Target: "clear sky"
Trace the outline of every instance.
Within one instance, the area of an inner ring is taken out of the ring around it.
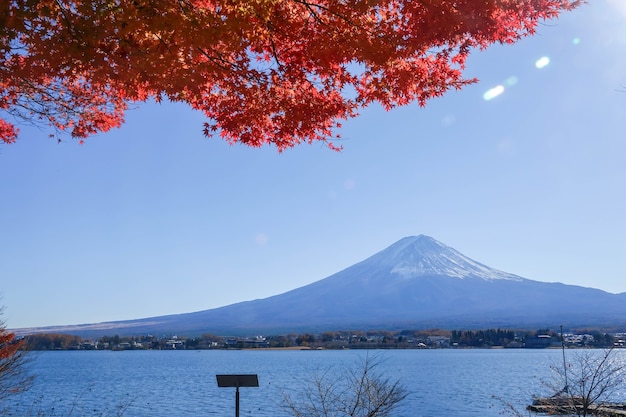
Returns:
[[[343,151],[338,154],[321,145],[304,145],[280,154],[273,148],[254,149],[202,137],[203,115],[178,104],[144,104],[129,112],[122,128],[87,140],[82,146],[70,138],[59,144],[47,138],[47,132],[24,126],[17,144],[0,148],[0,304],[5,305],[4,318],[9,328],[101,322],[197,311],[278,294],[324,278],[366,258],[406,236],[426,234],[486,265],[531,279],[592,287],[615,293],[626,291],[626,0],[591,0],[589,4],[540,26],[537,35],[515,45],[495,46],[470,58],[466,75],[481,78],[479,83],[431,102],[425,109],[414,105],[388,112],[373,106],[343,125]]]

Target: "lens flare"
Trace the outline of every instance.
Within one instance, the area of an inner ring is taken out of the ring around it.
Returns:
[[[504,86],[501,85],[497,85],[497,86],[490,89],[483,94],[483,98],[485,101],[489,101],[502,94],[505,90]]]
[[[516,85],[518,82],[518,78],[515,76],[511,76],[507,78],[504,83],[507,87],[510,87]]]
[[[544,57],[546,56],[542,57],[535,62],[535,67],[539,69],[541,69],[549,65],[550,61],[549,57]]]

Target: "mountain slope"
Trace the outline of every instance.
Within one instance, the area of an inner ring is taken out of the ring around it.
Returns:
[[[161,333],[195,334],[206,333],[229,334],[260,334],[366,328],[404,329],[438,327],[442,328],[537,327],[564,325],[579,326],[626,325],[626,294],[612,294],[599,290],[555,283],[538,282],[490,268],[427,236],[421,235],[403,239],[361,262],[319,281],[276,296],[198,312],[122,322],[62,327],[55,330],[81,335]]]

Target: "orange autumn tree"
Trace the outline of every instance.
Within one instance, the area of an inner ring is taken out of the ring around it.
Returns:
[[[0,402],[10,395],[18,393],[28,388],[31,382],[31,378],[25,375],[24,367],[27,359],[23,340],[17,341],[14,334],[6,329],[4,322],[0,320]],[[0,315],[4,309],[0,306]]]
[[[388,109],[414,102],[424,105],[428,100],[475,81],[464,78],[462,71],[469,52],[497,43],[512,43],[534,32],[538,22],[580,5],[580,0],[163,0],[2,0],[0,8],[0,140],[12,144],[19,134],[14,124],[29,123],[50,125],[55,135],[65,131],[79,139],[120,126],[129,104],[150,99],[183,102],[207,115],[204,132],[208,137],[216,133],[229,142],[258,146],[273,144],[280,150],[302,143],[326,142],[330,147],[341,121],[355,116],[360,109],[377,102]]]

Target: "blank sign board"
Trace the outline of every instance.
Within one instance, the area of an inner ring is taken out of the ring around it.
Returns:
[[[218,387],[259,387],[258,376],[255,374],[228,374],[224,375],[216,375]]]

